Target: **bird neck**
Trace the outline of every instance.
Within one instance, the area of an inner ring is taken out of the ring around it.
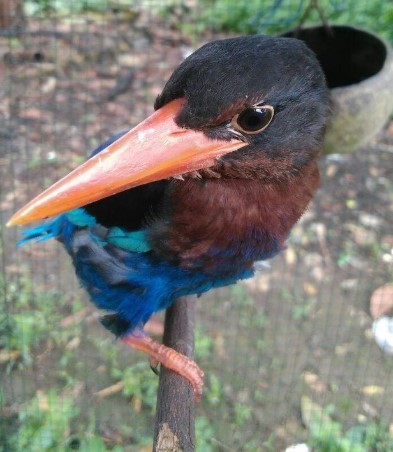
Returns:
[[[170,221],[165,226],[161,225],[156,241],[154,231],[152,238],[161,254],[177,262],[184,267],[191,268],[199,267],[205,271],[211,268],[234,266],[248,268],[255,261],[272,257],[282,249],[290,230],[304,212],[319,184],[319,175],[316,163],[312,162],[301,173],[286,180],[266,184],[259,180],[219,179],[198,180],[190,179],[183,182],[173,182],[170,207],[171,212]]]

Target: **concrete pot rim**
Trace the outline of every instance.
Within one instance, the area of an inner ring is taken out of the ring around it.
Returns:
[[[323,148],[325,153],[336,152],[351,152],[368,143],[382,129],[393,109],[393,50],[391,44],[384,38],[371,31],[350,25],[333,24],[329,27],[333,30],[342,30],[341,34],[333,35],[330,42],[328,36],[325,41],[322,32],[326,27],[321,25],[302,28],[288,31],[282,35],[300,39],[313,49],[325,72],[331,93],[333,114],[327,126]],[[361,64],[365,64],[363,72],[358,72],[359,76],[353,76],[358,67],[363,71]],[[348,71],[347,75],[343,76],[340,68]],[[324,63],[327,65],[325,70]]]
[[[378,72],[359,82],[342,86],[330,88],[331,93],[337,93],[358,87],[362,90],[367,83],[371,83],[384,72],[388,68],[389,64],[393,58],[393,48],[390,42],[386,39],[373,31],[364,28],[351,25],[341,24],[333,24],[329,24],[329,29],[347,29],[352,30],[356,33],[367,35],[372,37],[381,43],[386,50],[386,54],[383,65]],[[290,33],[294,34],[293,38],[296,38],[296,33],[298,32],[316,30],[326,30],[326,26],[322,25],[309,25],[311,26],[302,27],[298,29],[290,29],[283,33],[284,36]]]

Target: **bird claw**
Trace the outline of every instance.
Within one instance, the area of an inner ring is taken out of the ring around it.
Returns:
[[[125,335],[121,337],[122,342],[134,349],[139,350],[147,354],[148,354],[151,364],[160,363],[167,368],[177,373],[189,381],[194,390],[195,399],[198,403],[202,395],[204,382],[204,373],[193,360],[169,347],[159,343],[148,336],[144,335]],[[152,366],[157,368],[157,365]]]
[[[151,356],[149,356],[149,361],[150,367],[154,374],[157,374],[155,375],[159,376],[159,371],[158,369],[159,363],[160,362]]]

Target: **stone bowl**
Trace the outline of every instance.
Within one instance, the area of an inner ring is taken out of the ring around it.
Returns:
[[[370,32],[349,26],[334,25],[327,27],[321,26],[289,31],[281,36],[293,37],[304,41],[316,54],[325,73],[328,85],[331,90],[333,114],[327,128],[324,144],[324,152],[329,153],[343,153],[352,151],[366,144],[379,133],[384,126],[393,110],[393,52],[389,43],[380,37]]]

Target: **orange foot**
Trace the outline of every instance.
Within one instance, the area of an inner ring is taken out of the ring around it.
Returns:
[[[189,381],[193,388],[196,400],[199,401],[203,392],[204,374],[195,362],[186,356],[156,341],[142,333],[141,335],[125,335],[120,338],[124,343],[132,348],[146,353],[149,357],[151,363],[160,363],[167,368],[179,374]]]

